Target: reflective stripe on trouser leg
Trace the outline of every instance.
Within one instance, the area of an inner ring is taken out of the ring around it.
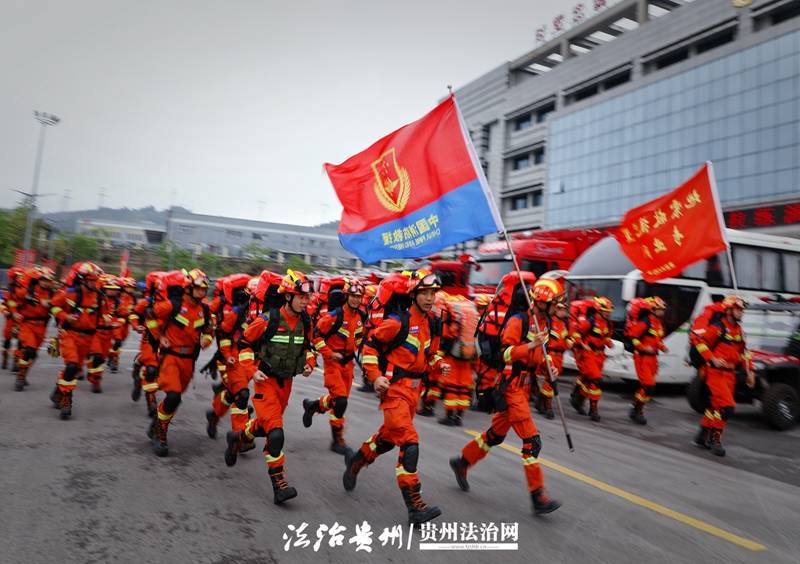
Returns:
[[[231,428],[234,432],[238,432],[244,430],[247,424],[249,419],[249,415],[247,409],[241,409],[234,405],[230,409]]]
[[[268,469],[272,469],[282,467],[285,462],[285,456],[282,450],[277,457],[272,457],[269,453],[265,451],[264,455],[265,459]]]
[[[346,417],[339,418],[335,416],[332,410],[329,414],[329,423],[332,428],[343,428],[345,424]]]

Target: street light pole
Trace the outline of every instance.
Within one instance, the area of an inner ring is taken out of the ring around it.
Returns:
[[[25,252],[25,261],[28,262],[30,258],[30,250],[32,233],[33,221],[36,210],[36,203],[41,164],[44,147],[46,126],[56,126],[61,121],[58,116],[44,112],[34,111],[35,118],[41,125],[36,156],[31,196],[31,207],[28,214],[26,224],[23,243],[23,248]]]

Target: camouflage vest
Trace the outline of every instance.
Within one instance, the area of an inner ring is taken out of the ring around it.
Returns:
[[[276,332],[268,331],[261,344],[259,357],[266,370],[261,369],[269,376],[280,378],[291,378],[301,373],[306,362],[306,351],[310,348],[306,338],[306,323],[305,316],[301,316],[293,331],[281,317]]]

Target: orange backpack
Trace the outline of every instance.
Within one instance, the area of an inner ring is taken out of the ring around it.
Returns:
[[[476,336],[479,318],[477,308],[474,303],[464,296],[456,295],[451,295],[445,292],[438,292],[437,297],[437,305],[440,309],[442,322],[449,329],[445,332],[443,330],[442,350],[454,358],[466,360],[472,360],[477,357],[478,347]],[[445,333],[450,336],[444,339]]]

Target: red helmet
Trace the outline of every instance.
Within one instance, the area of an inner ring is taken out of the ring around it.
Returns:
[[[409,282],[409,290],[411,293],[426,289],[441,289],[442,285],[441,281],[436,274],[426,269],[418,269],[411,274],[411,278]]]
[[[535,301],[547,303],[554,301],[563,301],[565,294],[564,286],[560,280],[556,279],[540,277],[534,284],[530,292],[531,298]]]
[[[166,287],[179,286],[184,288],[188,287],[191,281],[188,274],[185,270],[175,270],[163,274],[157,279]]]
[[[121,285],[119,280],[115,275],[104,273],[99,276],[97,284],[97,289],[108,290],[121,290]]]
[[[652,297],[646,298],[650,305],[651,309],[666,309],[667,305],[665,301],[659,296],[654,296]]]
[[[260,277],[251,277],[248,281],[245,287],[245,290],[248,295],[252,296],[256,295],[260,280]]]
[[[358,296],[363,296],[366,291],[364,285],[355,279],[346,279],[344,289],[344,293],[349,296],[351,295]]]
[[[92,281],[97,279],[103,272],[101,268],[92,262],[81,262],[72,267],[76,276],[84,280]]]
[[[740,309],[744,310],[747,306],[747,302],[741,297],[736,295],[731,295],[733,296],[728,296],[723,300],[722,305],[723,309],[727,310],[730,309]]]
[[[279,287],[278,292],[284,294],[292,294],[296,295],[305,294],[309,294],[313,292],[312,284],[305,275],[301,272],[288,269],[286,276],[284,276]]]

